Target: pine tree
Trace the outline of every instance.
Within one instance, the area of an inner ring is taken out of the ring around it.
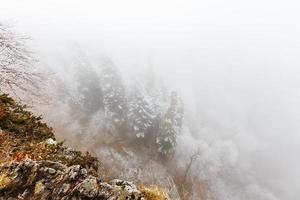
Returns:
[[[157,138],[156,142],[158,146],[158,152],[159,152],[164,155],[168,155],[172,154],[175,150],[176,144],[176,139],[178,134],[180,133],[182,124],[183,116],[183,109],[181,101],[178,96],[176,92],[172,92],[171,95],[171,100],[170,105],[163,118],[160,128],[160,132]]]
[[[184,115],[184,104],[182,100],[182,99],[177,96],[177,114],[175,116],[176,125],[178,130],[176,131],[179,133],[181,132],[183,123]]]
[[[147,131],[151,128],[153,124],[154,114],[149,101],[147,97],[147,94],[140,89],[135,89],[132,95],[131,96],[129,104],[129,115],[128,113],[129,121],[130,125],[137,138],[144,138]]]
[[[106,117],[110,119],[115,125],[117,128],[121,128],[125,126],[126,126],[127,120],[127,101],[126,96],[125,89],[122,82],[121,77],[118,70],[117,69],[110,60],[106,59],[104,63],[103,62],[102,76],[102,80],[104,101],[104,109]]]
[[[97,112],[104,109],[103,100],[103,93],[98,75],[89,62],[85,55],[82,52],[73,59],[75,64],[75,68],[77,69],[76,79],[77,83],[77,91],[80,98],[79,102],[77,105],[77,109],[80,109],[80,111],[83,115],[82,119],[79,122],[84,124],[88,123],[92,116]]]
[[[153,114],[153,118],[151,127],[148,129],[147,140],[155,144],[156,138],[157,138],[160,131],[160,125],[163,117],[164,109],[168,103],[166,100],[166,92],[163,91],[163,84],[161,80],[160,81],[155,71],[155,70],[152,59],[149,59],[147,68],[142,82],[146,83],[145,84],[144,86],[147,94],[147,99],[149,103],[149,106]]]

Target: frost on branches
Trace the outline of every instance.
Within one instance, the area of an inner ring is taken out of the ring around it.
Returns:
[[[168,109],[165,114],[165,115],[162,120],[160,128],[160,132],[157,138],[156,142],[158,146],[158,152],[159,152],[164,155],[168,155],[173,153],[175,149],[176,145],[176,139],[178,134],[180,133],[182,124],[183,116],[183,105],[181,101],[176,92],[172,92],[171,97],[171,101]]]
[[[152,127],[155,116],[154,114],[153,107],[149,101],[149,100],[146,95],[142,90],[143,89],[138,89],[134,90],[131,96],[129,103],[129,112],[128,114],[130,126],[136,137],[140,138],[144,138],[148,130]]]
[[[27,39],[26,37],[16,34],[9,27],[4,25],[0,23],[0,91],[5,92],[11,92],[19,97],[25,94],[28,96],[28,94],[35,95],[35,96],[39,95],[40,87],[40,83],[43,79],[42,74],[38,73],[32,65],[34,60],[30,51],[26,47],[25,43]]]
[[[125,89],[122,83],[120,75],[117,69],[110,60],[106,59],[104,63],[103,64],[102,74],[103,96],[104,109],[106,117],[110,119],[115,126],[120,129],[124,127],[126,122],[127,122],[127,103]]]

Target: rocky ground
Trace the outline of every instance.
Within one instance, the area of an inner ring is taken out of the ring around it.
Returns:
[[[168,196],[163,190],[153,186],[136,186],[130,182],[116,179],[114,180],[108,180],[106,176],[107,169],[103,168],[100,161],[88,153],[83,154],[82,152],[71,149],[56,141],[52,129],[48,127],[45,123],[41,122],[41,117],[36,117],[30,112],[26,111],[25,107],[17,103],[7,95],[2,94],[0,97],[0,200],[8,199],[12,200],[17,199],[21,200],[42,199],[52,199],[56,200],[63,199],[74,199],[131,200],[145,199],[154,200],[169,200]]]

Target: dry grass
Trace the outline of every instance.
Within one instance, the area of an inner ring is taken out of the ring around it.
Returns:
[[[141,186],[139,189],[142,193],[146,200],[171,200],[165,189],[157,187],[158,186]]]
[[[78,164],[88,169],[91,173],[96,174],[97,171],[100,164],[98,160],[89,153],[84,154],[80,151],[70,150],[61,143],[58,143],[54,145],[47,143],[47,139],[51,138],[55,140],[54,134],[51,128],[41,121],[41,117],[36,117],[30,112],[26,111],[26,107],[19,104],[7,95],[1,93],[0,98],[0,163],[15,161],[19,162],[26,158],[29,158],[33,160],[48,160],[62,163],[69,166]]]

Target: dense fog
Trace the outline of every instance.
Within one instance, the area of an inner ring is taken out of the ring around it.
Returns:
[[[239,200],[243,199],[268,200],[282,199],[293,200],[300,198],[300,163],[299,159],[300,149],[300,93],[298,87],[300,83],[299,63],[300,35],[300,3],[296,1],[270,0],[238,1],[233,0],[225,1],[216,0],[210,1],[159,0],[145,1],[132,0],[124,1],[115,0],[105,1],[67,1],[1,1],[0,14],[0,22],[11,25],[14,29],[31,37],[29,45],[38,60],[41,68],[53,72],[54,83],[58,77],[70,90],[76,86],[74,76],[79,70],[71,67],[73,59],[83,54],[99,75],[99,63],[108,58],[119,71],[126,89],[141,83],[151,68],[157,84],[169,91],[177,91],[184,103],[185,113],[181,134],[177,138],[176,154],[179,165],[187,160],[196,151],[200,152],[195,173],[200,173],[201,178],[207,181],[217,199]]]

